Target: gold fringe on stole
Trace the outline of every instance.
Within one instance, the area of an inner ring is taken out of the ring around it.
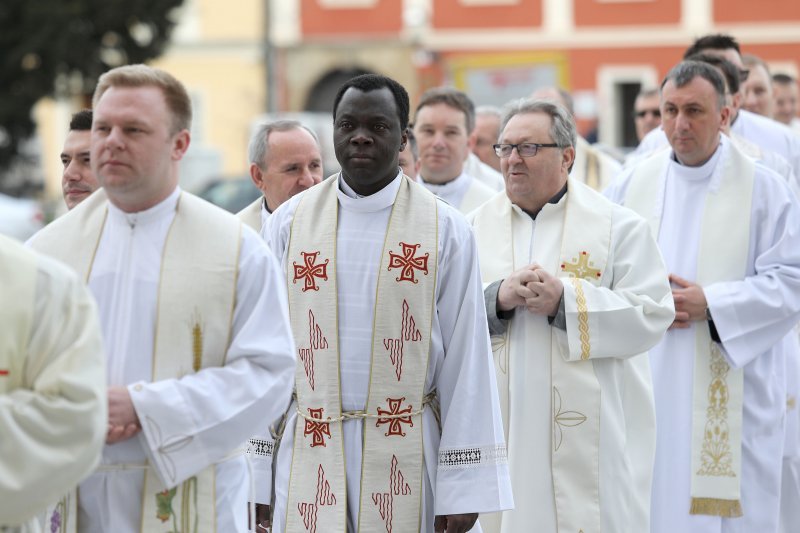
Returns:
[[[740,500],[730,500],[711,498],[707,498],[693,497],[691,503],[690,514],[695,515],[703,515],[718,516],[728,518],[735,518],[743,516]]]

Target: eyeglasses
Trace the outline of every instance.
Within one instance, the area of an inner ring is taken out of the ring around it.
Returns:
[[[739,72],[740,82],[745,82],[748,78],[750,71],[751,70],[745,69],[740,69]]]
[[[661,114],[660,109],[655,108],[657,109],[650,109],[640,110],[635,112],[634,115],[637,118],[644,118],[648,113],[652,114],[654,118],[660,118]]]
[[[557,148],[560,146],[555,143],[544,144],[538,143],[522,143],[518,144],[494,144],[493,147],[495,152],[498,157],[503,158],[508,158],[516,147],[519,157],[532,157],[536,155],[540,148]]]

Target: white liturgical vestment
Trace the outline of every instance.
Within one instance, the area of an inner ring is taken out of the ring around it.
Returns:
[[[442,184],[435,184],[424,181],[424,176],[420,176],[419,183],[465,215],[480,206],[490,198],[496,194],[496,192],[467,173],[462,173],[452,181]]]
[[[650,351],[658,427],[651,514],[652,533],[775,532],[778,527],[782,453],[784,440],[785,390],[783,338],[800,319],[800,210],[784,179],[756,164],[750,206],[730,205],[730,217],[739,217],[743,209],[750,209],[749,242],[744,243],[747,253],[745,278],[737,281],[718,282],[702,287],[720,340],[721,352],[732,369],[743,371],[740,498],[743,517],[730,518],[690,513],[693,438],[692,425],[694,399],[695,328],[710,328],[707,321],[694,322],[690,328],[670,330],[660,344]],[[690,281],[697,279],[701,227],[707,198],[719,185],[727,159],[736,147],[722,134],[720,144],[710,160],[698,168],[679,165],[672,153],[664,159],[661,172],[652,176],[652,186],[658,188],[652,212],[640,214],[659,222],[658,243],[670,272]],[[605,193],[616,201],[625,202],[635,166]]]
[[[422,413],[424,456],[421,532],[432,531],[435,515],[501,511],[513,507],[503,436],[474,239],[463,217],[443,202],[438,201],[438,279],[435,287],[429,358],[424,388],[425,395],[436,390],[440,404],[440,427],[431,408]],[[378,268],[390,215],[402,178],[401,174],[388,185],[371,196],[358,197],[339,176],[328,179],[339,179],[336,257],[341,407],[344,412],[364,410],[368,394]],[[347,531],[356,532],[359,512],[362,453],[362,430],[365,419],[353,419],[342,422],[347,484]],[[283,532],[285,527],[287,492],[297,414],[292,404],[276,459],[274,532]],[[271,248],[277,252],[286,268],[289,233],[295,211],[305,192],[294,197],[277,209],[261,232]]]
[[[106,431],[106,395],[102,344],[96,308],[88,291],[74,273],[51,259],[39,256],[9,238],[0,236],[0,382],[0,531],[19,531],[30,533],[40,531],[38,521],[32,517],[61,498],[93,470],[99,459]],[[44,530],[49,532],[74,519],[66,513],[62,510]]]
[[[269,424],[284,411],[289,400],[294,368],[294,345],[288,324],[285,288],[278,263],[254,231],[241,226],[233,313],[229,327],[229,339],[222,366],[204,368],[177,378],[152,381],[162,255],[183,194],[178,188],[166,200],[143,212],[125,213],[107,201],[107,212],[87,282],[98,303],[106,348],[109,385],[127,386],[143,428],[137,437],[105,447],[100,469],[79,486],[78,531],[89,533],[141,531],[145,472],[129,465],[150,464],[166,489],[168,479],[179,483],[215,463],[216,524],[200,524],[204,528],[226,533],[247,531],[247,502],[251,500],[251,481],[244,451],[249,436],[260,435],[266,439]],[[172,439],[177,449],[166,459],[162,454],[170,445],[159,446],[159,441]],[[255,466],[268,459],[251,453]],[[78,215],[83,203],[60,220]],[[186,267],[186,276],[192,278],[191,267]],[[205,209],[218,209],[203,202]],[[31,241],[36,248],[38,233]],[[75,246],[93,245],[75,242]]]
[[[562,280],[566,330],[550,325],[548,318],[517,307],[502,333],[496,331],[492,339],[507,437],[512,484],[517,507],[498,516],[480,517],[484,530],[499,533],[579,531],[586,533],[647,531],[651,475],[655,449],[655,414],[646,351],[659,342],[674,316],[671,294],[663,262],[645,221],[628,209],[614,205],[582,183],[570,178],[567,191],[556,203],[546,203],[535,219],[511,202],[505,194],[499,195],[470,215],[479,247],[483,281],[488,284],[500,281],[521,268],[536,263]]]
[[[265,198],[262,196],[235,214],[242,222],[253,229],[254,231],[259,232],[270,215],[271,213],[267,210],[266,205]]]
[[[579,181],[598,191],[602,191],[617,175],[622,170],[622,165],[612,157],[592,145],[582,137],[578,136],[575,148],[575,158],[569,176]]]

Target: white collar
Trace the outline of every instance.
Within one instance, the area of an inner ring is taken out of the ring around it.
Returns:
[[[144,210],[132,213],[125,212],[109,201],[108,205],[109,215],[109,220],[115,223],[128,225],[132,228],[136,226],[148,225],[161,219],[171,213],[174,213],[181,191],[180,187],[176,187],[169,196],[154,206]]]
[[[402,176],[402,172],[398,171],[397,177],[393,180],[382,189],[369,196],[362,196],[355,192],[346,182],[343,178],[341,172],[337,178],[339,186],[337,190],[337,194],[340,205],[345,209],[358,212],[376,212],[391,206],[394,202],[401,183]]]

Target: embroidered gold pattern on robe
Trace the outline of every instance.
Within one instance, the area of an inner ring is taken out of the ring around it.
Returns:
[[[591,268],[595,265],[589,258],[589,253],[585,251],[581,251],[578,258],[573,258],[573,263],[568,263],[566,262],[561,264],[561,270],[573,275],[576,278],[591,280],[592,279],[599,279],[602,275],[599,269]]]
[[[192,321],[191,336],[192,334],[192,342],[193,362],[192,366],[194,371],[197,372],[202,368],[203,342],[203,337],[202,322],[199,313],[196,311]]]
[[[708,387],[708,398],[707,417],[701,454],[701,467],[696,474],[706,476],[720,476],[735,477],[735,473],[732,468],[732,456],[729,439],[729,431],[727,422],[729,393],[726,378],[730,368],[720,352],[718,346],[712,341],[710,351],[711,356],[710,363],[712,379]]]
[[[584,292],[581,284],[579,278],[570,278],[576,291],[576,295],[578,314],[578,326],[581,344],[581,359],[586,360],[589,358],[591,349],[590,340],[588,318],[588,308]]]
[[[568,427],[574,427],[584,423],[587,419],[586,415],[579,412],[571,410],[565,411],[562,410],[562,399],[558,388],[553,387],[553,417],[554,421],[553,428],[553,440],[554,450],[558,451],[563,440],[563,428]]]

